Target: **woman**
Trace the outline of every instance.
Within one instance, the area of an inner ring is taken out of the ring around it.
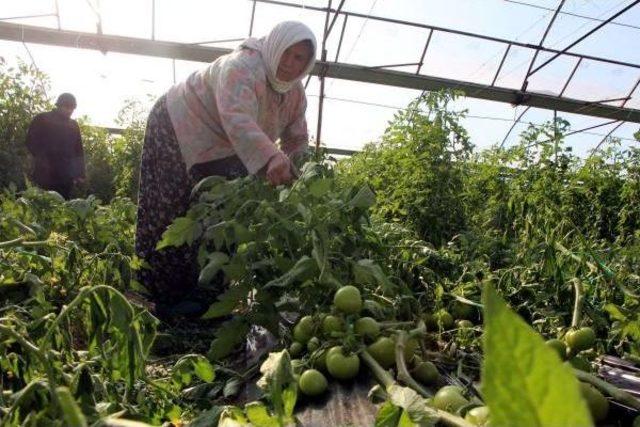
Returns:
[[[187,246],[156,251],[155,247],[165,229],[175,218],[185,214],[189,206],[191,189],[201,179],[210,175],[219,175],[232,179],[250,174],[263,176],[273,185],[285,184],[293,179],[290,158],[305,151],[309,142],[305,117],[306,99],[301,81],[311,70],[315,62],[316,40],[310,29],[302,23],[288,21],[278,24],[264,39],[249,38],[230,54],[220,57],[206,68],[189,76],[186,81],[174,86],[156,102],[148,118],[141,163],[139,199],[135,249],[138,256],[149,265],[138,274],[138,280],[152,293],[156,303],[156,312],[160,317],[182,315],[199,316],[209,305],[195,291],[198,273],[195,248]],[[280,148],[275,144],[279,138]]]

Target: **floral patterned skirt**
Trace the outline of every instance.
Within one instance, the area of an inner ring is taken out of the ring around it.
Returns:
[[[189,296],[198,291],[197,286],[198,269],[197,262],[197,242],[190,246],[185,245],[177,248],[167,248],[157,251],[155,248],[163,233],[175,218],[185,215],[190,205],[190,194],[194,185],[206,176],[219,175],[232,179],[247,175],[247,170],[237,156],[196,165],[187,171],[167,109],[166,96],[162,96],[155,104],[149,116],[145,133],[141,162],[135,249],[137,256],[146,262],[146,267],[138,272],[137,279],[153,296],[157,302],[173,303]]]

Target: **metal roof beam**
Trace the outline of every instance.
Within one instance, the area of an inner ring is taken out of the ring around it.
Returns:
[[[319,61],[311,72],[318,76],[323,69],[326,77],[414,89],[431,91],[449,88],[460,89],[469,97],[561,111],[632,122],[640,123],[640,110],[600,104],[587,101],[534,93],[523,93],[519,90],[479,84],[475,83],[391,70],[372,69],[364,66],[332,62]],[[229,53],[232,49],[226,49],[152,40],[60,30],[0,22],[0,39],[84,49],[104,50],[125,53],[192,61],[210,62],[222,55]]]
[[[430,25],[417,22],[396,19],[347,11],[339,11],[329,8],[330,12],[334,13],[337,12],[347,16],[373,20],[376,21],[392,23],[419,28],[430,29],[447,33],[470,37],[506,44],[511,44],[514,46],[532,49],[555,54],[560,54],[573,57],[580,58],[617,65],[627,66],[633,68],[640,69],[640,64],[627,62],[564,51],[546,47],[541,47],[534,44],[526,43],[464,31]],[[328,8],[299,4],[276,0],[251,0],[262,3],[290,7],[316,11],[321,12],[326,12]]]
[[[640,3],[640,0],[637,0],[632,3],[621,10],[598,25],[596,27],[589,31],[559,52],[534,69],[528,73],[527,77],[531,76],[561,55],[563,54],[567,54],[569,50],[610,22],[619,16],[623,14],[633,7]]]

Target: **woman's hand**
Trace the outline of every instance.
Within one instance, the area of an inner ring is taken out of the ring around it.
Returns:
[[[276,186],[281,184],[285,184],[293,180],[293,176],[291,172],[291,163],[288,157],[283,152],[279,152],[271,157],[267,165],[266,176],[268,180],[272,185]]]

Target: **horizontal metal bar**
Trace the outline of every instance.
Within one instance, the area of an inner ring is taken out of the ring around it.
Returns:
[[[326,71],[326,77],[414,89],[433,91],[448,88],[457,88],[466,93],[469,97],[549,109],[625,121],[640,123],[640,110],[592,103],[587,101],[534,93],[523,93],[517,90],[443,78],[391,70],[372,69],[366,66],[318,61],[312,71],[313,75],[319,75],[321,71]],[[51,29],[18,24],[0,23],[0,39],[84,49],[105,50],[126,53],[191,61],[210,62],[232,50],[223,48],[188,45],[180,43],[148,40],[118,36],[113,36]]]
[[[415,62],[413,63],[407,63],[393,64],[383,65],[369,66],[366,68],[373,69],[380,69],[397,67],[410,66],[420,65],[420,63],[419,62]]]
[[[84,49],[102,50],[158,57],[170,58],[204,62],[210,62],[221,56],[231,52],[231,49],[193,45],[181,43],[109,35],[53,29],[26,25],[0,22],[0,39],[32,43]]]
[[[359,13],[346,11],[341,11],[340,14],[360,18],[409,26],[413,27],[422,28],[481,39],[501,43],[532,49],[555,54],[559,53],[568,56],[630,67],[640,69],[640,64],[633,63],[606,58],[597,57],[570,52],[564,52],[560,50],[539,46],[535,44],[526,43],[464,31],[414,22]],[[263,3],[312,10],[322,12],[326,12],[327,8],[299,4],[275,0],[254,0]],[[336,12],[336,9],[330,9],[331,12]]]
[[[621,101],[627,101],[632,98],[628,96],[624,97],[623,97],[608,99],[596,101],[593,101],[593,103],[596,103],[601,104],[614,102]]]
[[[340,155],[344,155],[349,156],[359,152],[358,150],[352,150],[333,147],[322,147],[330,154]],[[121,135],[125,133],[125,128],[110,127],[98,126],[91,126],[91,127],[104,130],[113,135]],[[315,150],[315,146],[309,145],[309,150]]]
[[[554,11],[555,9],[539,5],[529,3],[521,1],[511,0],[504,0],[507,2],[538,9],[541,10]],[[597,18],[585,15],[573,13],[571,12],[561,11],[560,14],[563,15],[575,17],[593,21],[598,22],[604,22],[604,19]],[[618,22],[613,21],[609,24],[636,29],[640,29],[640,27],[634,25]]]
[[[48,13],[44,14],[40,14],[30,15],[18,16],[4,17],[0,17],[0,21],[10,20],[21,19],[27,19],[34,18],[47,17],[58,16],[54,13]]]
[[[420,90],[435,91],[448,88],[456,88],[462,90],[469,97],[509,103],[515,105],[523,105],[572,113],[612,119],[617,119],[640,123],[640,110],[627,108],[622,108],[601,104],[596,104],[586,101],[568,98],[559,98],[555,96],[531,92],[525,93],[513,89],[487,86],[475,83],[422,75],[391,70],[378,70],[356,65],[335,63],[327,63],[327,77],[394,86]]]
[[[623,14],[629,10],[633,7],[640,3],[640,0],[636,0],[601,23],[594,28],[590,30],[559,52],[528,73],[527,75],[528,77],[534,74],[561,55],[568,53],[568,50],[575,46],[595,32],[607,24],[614,19]]]
[[[247,38],[245,37],[242,37],[238,38],[222,39],[216,40],[206,41],[187,43],[190,45],[201,45],[219,43],[242,41],[243,41]]]

